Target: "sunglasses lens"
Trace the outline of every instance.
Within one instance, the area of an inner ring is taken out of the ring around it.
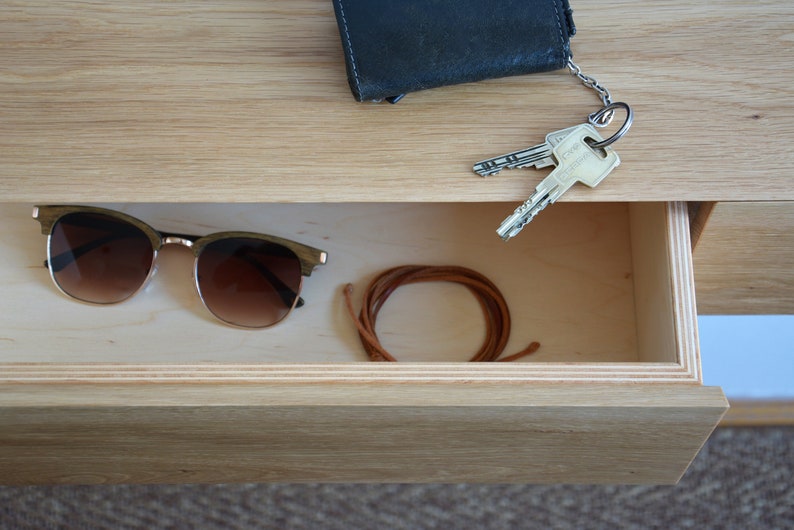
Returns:
[[[151,241],[141,229],[115,217],[98,213],[71,213],[63,216],[54,225],[50,236],[49,265],[55,282],[67,294],[82,301],[103,304],[120,302],[134,294],[145,282],[153,265],[154,253]]]
[[[297,302],[302,282],[300,259],[289,249],[277,244],[254,238],[241,237],[218,240],[208,244],[201,252],[196,262],[196,281],[201,296],[208,309],[222,321],[241,327],[258,328],[270,326],[285,318]]]

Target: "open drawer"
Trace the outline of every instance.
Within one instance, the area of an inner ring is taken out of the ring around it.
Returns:
[[[0,273],[2,324],[0,335],[0,481],[9,484],[68,483],[286,481],[674,483],[679,479],[728,406],[720,389],[701,386],[687,207],[682,203],[560,203],[546,210],[514,240],[504,244],[493,231],[514,205],[502,203],[367,203],[363,204],[155,204],[111,205],[166,231],[194,233],[248,229],[287,237],[327,250],[329,261],[304,282],[305,305],[276,327],[256,332],[229,328],[208,317],[191,288],[189,251],[168,247],[158,257],[158,273],[145,291],[119,306],[101,307],[78,304],[57,293],[43,265],[45,241],[27,203],[1,205]],[[535,354],[511,363],[465,363],[481,343],[485,327],[479,305],[464,287],[448,284],[411,285],[400,289],[381,312],[377,334],[401,363],[368,363],[343,301],[342,287],[350,281],[356,286],[356,304],[369,279],[386,268],[411,263],[464,265],[487,275],[503,292],[511,311],[513,328],[506,355],[536,340],[542,345]]]

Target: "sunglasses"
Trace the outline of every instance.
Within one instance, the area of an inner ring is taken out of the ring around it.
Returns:
[[[324,251],[279,237],[248,232],[222,232],[201,237],[182,234],[166,234],[131,216],[103,208],[65,205],[51,206],[34,206],[33,217],[40,222],[43,234],[49,236],[46,265],[55,284],[64,294],[81,301],[96,304],[115,304],[130,298],[144,287],[153,274],[157,253],[164,245],[177,244],[190,248],[194,254],[193,281],[198,294],[205,307],[218,319],[230,325],[246,328],[264,328],[282,321],[296,307],[305,304],[299,296],[304,276],[309,276],[315,267],[326,263],[327,255]]]

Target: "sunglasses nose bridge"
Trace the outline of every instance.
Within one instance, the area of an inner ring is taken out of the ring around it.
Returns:
[[[177,244],[188,248],[192,248],[194,244],[193,240],[186,237],[181,236],[177,235],[165,235],[162,241],[163,245]]]

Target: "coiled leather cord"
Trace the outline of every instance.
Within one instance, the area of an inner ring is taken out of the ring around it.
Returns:
[[[502,361],[512,361],[533,353],[540,347],[539,343],[533,342],[525,349],[515,354],[503,358],[499,358],[507,343],[510,333],[511,321],[508,307],[501,292],[488,278],[473,270],[458,266],[436,266],[408,265],[392,268],[382,273],[371,282],[364,293],[361,312],[356,316],[352,301],[353,285],[348,283],[344,292],[347,309],[357,328],[364,347],[371,361],[398,361],[381,344],[375,332],[376,319],[381,308],[392,293],[400,286],[413,283],[441,281],[458,283],[467,287],[478,300],[486,319],[486,338],[480,350],[471,358],[469,362]]]

